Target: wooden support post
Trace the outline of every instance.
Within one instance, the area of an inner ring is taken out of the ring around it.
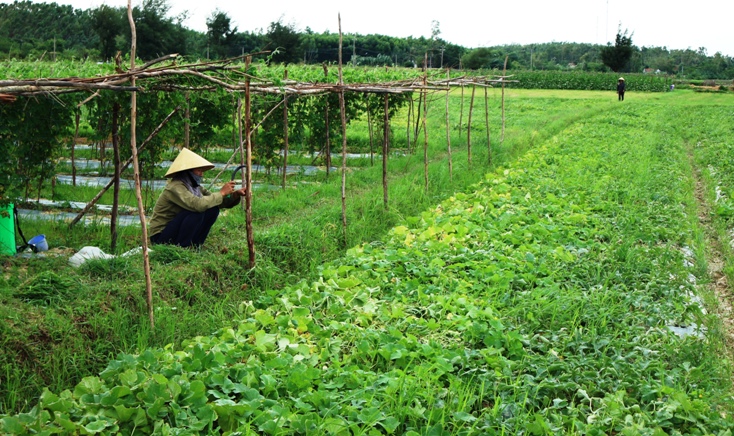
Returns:
[[[75,148],[77,141],[79,137],[79,133],[80,113],[81,109],[77,106],[75,113],[75,132],[71,150],[71,155],[72,177],[72,186],[76,188],[76,173],[75,152]]]
[[[185,92],[185,101],[186,107],[185,105],[184,126],[184,148],[190,148],[190,92]]]
[[[245,84],[245,122],[246,144],[246,173],[244,181],[246,188],[246,221],[247,241],[249,256],[249,269],[255,268],[255,256],[254,237],[252,225],[252,132],[251,107],[251,93],[250,86],[251,80],[248,74]],[[251,56],[246,56],[245,69],[248,72],[252,60]]]
[[[472,160],[471,139],[472,117],[476,86],[472,85],[472,89],[468,116],[467,135],[467,143],[468,163],[469,169],[471,166]]]
[[[428,143],[426,123],[427,101],[427,71],[425,66],[427,65],[427,53],[424,56],[424,68],[423,85],[424,87],[421,92],[422,103],[423,103],[422,125],[424,136],[424,188],[427,193],[428,189]]]
[[[341,189],[342,207],[342,215],[343,233],[345,248],[347,245],[347,234],[346,201],[346,174],[347,148],[345,102],[344,87],[342,64],[342,45],[343,37],[341,27],[340,13],[338,17],[339,27],[339,53],[338,57],[339,61],[339,77],[338,81],[339,85],[339,97],[342,132],[342,165],[341,169],[342,177]]]
[[[149,318],[151,329],[155,328],[152,298],[152,284],[150,272],[147,226],[145,218],[145,213],[141,191],[141,180],[136,142],[137,99],[137,92],[132,90],[131,97],[131,144],[135,184],[135,190],[138,206],[138,210],[142,231],[142,246],[144,265],[144,269],[146,284],[146,294]],[[128,0],[128,19],[131,29],[131,71],[135,71],[136,47],[136,31],[132,13],[131,0]],[[136,78],[133,74],[131,78],[131,86],[136,87]]]
[[[371,113],[370,101],[370,96],[367,92],[363,95],[365,96],[367,116],[368,124],[368,129],[370,148],[370,160],[371,166],[374,166],[374,148],[373,131],[373,127]]]
[[[462,80],[460,87],[461,86],[460,110],[459,122],[458,127],[458,133],[460,137],[462,133],[463,114],[464,102],[464,84]]]
[[[382,160],[383,166],[382,170],[383,192],[383,199],[385,210],[389,210],[388,197],[388,177],[387,170],[389,147],[389,135],[390,131],[389,124],[389,97],[387,93],[384,96],[384,129],[382,153]]]
[[[117,227],[119,203],[121,168],[119,141],[119,115],[121,106],[116,100],[113,104],[112,121],[112,142],[114,161],[114,174],[113,179],[114,183],[113,196],[113,202],[111,214],[110,228],[111,236],[111,242],[110,247],[112,252],[115,252],[117,243]]]
[[[330,134],[330,122],[329,111],[330,113],[329,94],[324,98],[326,99],[325,110],[325,153],[326,155],[324,161],[326,168],[326,175],[327,181],[330,175],[331,161]],[[326,65],[327,64],[323,64],[323,69],[325,77],[325,80],[328,80],[328,69]]]
[[[413,112],[414,102],[412,95],[410,97],[407,117],[406,134],[406,145],[410,153],[413,153],[414,148],[411,142],[411,117]]]
[[[447,145],[448,161],[449,175],[450,181],[452,181],[453,170],[452,157],[451,142],[450,133],[450,119],[449,104],[450,90],[451,92],[449,81],[450,83],[450,71],[451,70],[447,69],[447,86],[448,88],[446,93],[445,112],[446,129]]]
[[[289,148],[289,137],[288,133],[289,128],[288,117],[288,94],[284,92],[283,99],[283,127],[284,141],[283,160],[282,189],[285,189],[286,185],[287,177],[287,164]],[[288,78],[288,73],[285,69],[284,75],[284,79],[287,80]]]
[[[505,84],[506,70],[508,57],[507,55],[504,62],[502,82],[501,106],[501,117],[502,121],[501,132],[501,142],[504,142],[505,126]]]
[[[488,161],[488,165],[492,165],[492,152],[491,143],[490,128],[489,119],[488,96],[488,91],[486,86],[484,89],[485,117],[486,133],[487,143]]]

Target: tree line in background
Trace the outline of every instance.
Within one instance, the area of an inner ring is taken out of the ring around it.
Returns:
[[[508,70],[577,70],[586,71],[645,72],[674,75],[690,79],[734,79],[734,58],[718,53],[709,56],[704,46],[697,49],[670,50],[665,47],[636,47],[627,31],[618,30],[614,45],[557,42],[523,45],[506,45],[468,49],[441,39],[439,22],[431,22],[431,37],[401,38],[382,35],[347,34],[343,36],[343,59],[353,65],[376,66],[422,67],[426,58],[428,68],[502,69],[506,59]],[[147,60],[175,52],[191,60],[220,59],[269,50],[273,52],[271,60],[278,63],[303,64],[337,63],[338,59],[339,35],[335,33],[315,33],[308,27],[302,32],[281,20],[270,23],[267,29],[240,31],[233,24],[233,18],[216,9],[206,21],[207,32],[200,32],[183,27],[185,15],[171,16],[168,0],[145,0],[132,11],[137,31],[137,54],[142,59]],[[130,33],[126,8],[103,5],[93,9],[83,10],[55,3],[33,3],[29,1],[16,1],[11,4],[0,4],[0,59],[56,58],[110,61],[118,51],[127,52],[130,46]]]

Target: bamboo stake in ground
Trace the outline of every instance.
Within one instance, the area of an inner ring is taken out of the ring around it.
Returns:
[[[486,133],[487,141],[488,161],[488,165],[492,165],[492,152],[491,148],[490,127],[489,120],[488,97],[488,91],[486,86],[484,89],[485,111],[485,117]]]
[[[80,109],[78,106],[75,111],[75,129],[74,138],[72,143],[71,154],[72,178],[72,186],[76,188],[76,174],[75,151],[75,147],[79,137]]]
[[[458,128],[458,132],[459,136],[461,136],[463,119],[464,97],[464,82],[462,81],[460,86],[461,88],[460,109],[459,121]]]
[[[383,166],[382,170],[383,188],[383,198],[385,210],[389,209],[388,200],[388,187],[387,170],[389,146],[389,98],[388,94],[384,94],[384,133],[382,153],[382,158]]]
[[[338,17],[339,29],[339,49],[338,53],[339,67],[338,71],[339,75],[338,84],[339,82],[339,97],[342,132],[342,169],[341,167],[342,177],[341,193],[342,199],[342,215],[343,233],[345,248],[347,244],[347,229],[346,206],[346,168],[347,148],[346,125],[345,105],[344,86],[342,66],[342,47],[343,37],[341,27],[341,19],[339,13]]]
[[[368,129],[370,149],[370,165],[373,166],[374,164],[374,152],[373,129],[370,103],[369,101],[370,95],[365,92],[366,107],[367,113]]]
[[[240,168],[244,168],[245,157],[244,146],[243,126],[242,111],[243,109],[241,96],[238,93],[236,103],[236,110],[237,134],[238,140],[233,154],[228,161],[223,169],[214,179],[213,184],[217,180],[237,154],[239,153],[240,159]],[[244,212],[245,209],[245,203],[241,203],[241,207]],[[244,178],[244,171],[243,176]]]
[[[249,256],[249,269],[255,268],[255,255],[254,238],[252,224],[252,132],[250,78],[248,74],[245,84],[245,122],[246,144],[246,174],[244,182],[246,189],[246,221],[247,241]],[[245,62],[245,71],[249,70],[252,58],[248,56]]]
[[[141,178],[140,174],[136,142],[137,97],[137,91],[131,92],[131,146],[134,172],[135,186],[135,190],[138,206],[139,217],[141,222],[142,234],[142,246],[146,284],[146,291],[149,319],[152,330],[155,326],[152,299],[152,284],[150,270],[147,235],[147,229],[145,217],[145,213],[141,191]],[[131,29],[131,70],[135,70],[136,46],[136,31],[132,13],[131,0],[128,0],[128,18]],[[131,85],[135,88],[136,76],[131,76]]]
[[[284,93],[283,100],[284,104],[283,111],[283,124],[284,122],[283,130],[284,140],[283,163],[282,185],[282,189],[285,189],[286,185],[287,175],[287,164],[289,148],[288,123],[288,108],[287,103],[288,95]]]
[[[450,71],[451,70],[447,69],[447,86],[448,88],[446,93],[445,112],[446,127],[447,147],[448,159],[449,177],[452,182],[453,169],[452,160],[452,155],[450,135],[450,127],[449,104],[449,98],[451,90],[449,82],[450,80]]]
[[[190,145],[190,92],[185,92],[185,103],[186,101],[184,120],[184,148],[190,148],[189,143]]]
[[[331,161],[330,136],[330,122],[329,113],[330,109],[329,94],[324,98],[326,99],[325,110],[325,153],[326,155],[324,160],[326,167],[326,177],[328,181],[330,175]],[[323,68],[325,80],[328,80],[328,70],[326,64],[322,64]]]
[[[419,99],[417,105],[417,112],[415,115],[415,125],[413,137],[414,137],[414,147],[417,146],[418,134],[420,130],[420,126],[422,118],[421,112],[424,105],[423,100],[425,95],[425,91],[423,89],[419,94]],[[424,87],[426,85],[426,81],[424,79],[423,83]]]
[[[114,161],[114,177],[113,202],[111,214],[110,228],[111,236],[111,251],[115,253],[117,241],[117,227],[120,187],[121,167],[119,143],[119,122],[120,104],[116,102],[113,104],[112,123],[112,142]]]
[[[501,118],[502,122],[501,131],[501,142],[505,141],[504,140],[505,126],[505,107],[504,102],[505,88],[505,84],[506,68],[508,59],[507,55],[504,62],[502,82],[502,86],[501,109]]]
[[[471,141],[471,127],[473,107],[474,103],[476,86],[472,85],[472,90],[471,94],[469,111],[468,115],[467,136],[467,144],[468,162],[468,166],[471,167],[472,160]]]
[[[410,96],[407,116],[406,135],[406,144],[408,148],[409,153],[413,153],[413,147],[411,143],[411,133],[410,135],[411,127],[411,118],[413,110],[414,102],[411,94]]]
[[[288,120],[288,94],[284,92],[283,99],[283,122],[284,126],[283,128],[284,140],[283,163],[283,170],[282,189],[285,189],[286,185],[287,177],[287,164],[289,149],[289,142],[288,129],[289,125]],[[284,79],[287,80],[288,78],[288,72],[289,71],[285,70],[284,75]]]
[[[423,104],[422,125],[424,136],[424,188],[427,193],[428,189],[428,143],[426,123],[427,101],[427,70],[425,66],[427,65],[427,53],[424,56],[424,72],[423,83],[424,87],[421,93],[421,96]],[[420,103],[419,106],[420,109]]]

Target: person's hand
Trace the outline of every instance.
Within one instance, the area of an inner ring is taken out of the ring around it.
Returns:
[[[241,197],[244,197],[246,194],[247,189],[244,187],[234,191],[234,194]]]
[[[235,191],[235,182],[233,181],[229,181],[224,184],[220,190],[220,192],[222,196],[226,196],[234,193]]]

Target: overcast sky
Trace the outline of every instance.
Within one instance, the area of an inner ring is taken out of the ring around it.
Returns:
[[[188,10],[187,28],[206,32],[206,19],[217,9],[228,14],[239,31],[266,31],[269,24],[279,20],[284,24],[292,24],[299,32],[308,28],[318,33],[328,31],[338,34],[340,14],[342,33],[379,34],[401,37],[431,37],[432,21],[438,21],[441,39],[469,48],[517,43],[524,44],[552,42],[613,43],[618,27],[628,30],[636,47],[665,47],[669,49],[706,48],[709,55],[719,52],[734,57],[734,0],[712,0],[689,3],[665,0],[569,0],[447,1],[428,2],[424,1],[382,0],[357,1],[353,0],[285,0],[263,1],[223,0],[168,0],[173,16]],[[60,4],[71,4],[76,8],[89,9],[104,3],[111,6],[127,6],[127,0],[55,0]],[[132,6],[140,5],[142,0],[132,0]]]

